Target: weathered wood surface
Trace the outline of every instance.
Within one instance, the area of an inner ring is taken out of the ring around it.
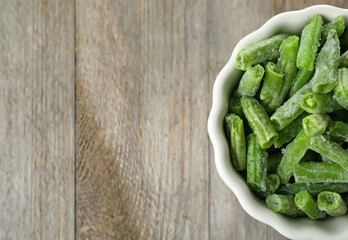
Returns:
[[[0,145],[0,239],[109,239],[286,239],[271,228],[253,219],[244,212],[233,194],[221,180],[215,169],[213,153],[206,131],[206,124],[211,104],[211,92],[215,77],[227,61],[236,43],[247,34],[261,26],[272,15],[285,11],[299,9],[315,4],[325,3],[348,8],[346,1],[305,1],[295,0],[279,1],[226,0],[176,1],[136,0],[122,1],[118,0],[0,1],[0,80],[2,87],[0,94]]]
[[[5,1],[0,1],[0,128],[0,239],[74,239],[74,233],[74,91],[74,2],[67,0],[29,1],[25,0],[15,1]]]

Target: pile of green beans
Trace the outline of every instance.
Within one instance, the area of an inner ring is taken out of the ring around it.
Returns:
[[[255,43],[240,51],[236,58],[236,68],[244,72],[237,88],[231,94],[228,111],[225,117],[225,131],[229,144],[232,163],[245,179],[248,186],[257,196],[264,199],[268,208],[277,213],[292,217],[306,216],[313,220],[333,216],[341,216],[347,213],[348,177],[348,51],[345,41],[348,35],[343,17],[339,16],[328,22],[319,15],[314,15],[303,29],[299,36],[281,33]]]

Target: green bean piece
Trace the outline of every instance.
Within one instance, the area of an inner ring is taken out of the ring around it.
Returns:
[[[296,166],[294,173],[295,183],[306,183],[311,182],[309,183],[327,182],[334,183],[332,182],[343,183],[348,183],[348,171],[343,169],[341,166],[335,163],[319,162],[301,162]]]
[[[284,144],[289,142],[298,135],[298,134],[302,128],[302,121],[308,114],[305,112],[293,121],[287,126],[278,132],[279,137],[278,138],[275,142],[274,144],[275,148],[279,148],[283,146]]]
[[[330,120],[330,117],[326,114],[311,114],[303,119],[302,123],[303,125],[303,129],[306,135],[309,137],[320,135],[324,133],[327,127]]]
[[[283,156],[283,154],[279,152],[275,153],[271,155],[270,154],[267,160],[267,172],[270,173],[276,173],[277,169],[278,166],[281,161],[281,160]]]
[[[293,121],[301,115],[304,111],[301,107],[300,104],[301,98],[302,100],[303,95],[312,91],[311,84],[309,83],[304,86],[282,105],[276,111],[270,118],[275,128],[279,131],[283,129],[287,126]]]
[[[242,118],[244,117],[244,116],[241,105],[241,100],[240,102],[241,96],[236,92],[235,92],[230,99],[229,103],[228,108],[229,113],[233,113],[237,115]]]
[[[326,213],[322,211],[318,208],[316,200],[306,191],[305,190],[300,192],[295,195],[295,205],[307,215],[307,216],[313,220],[321,218],[325,218],[326,214]]]
[[[278,62],[278,67],[284,74],[281,87],[279,94],[275,95],[267,101],[264,102],[264,105],[266,105],[268,111],[275,111],[283,102],[288,93],[297,71],[296,64],[296,59],[298,51],[299,45],[298,47],[299,39],[297,36],[291,36],[284,40],[280,48],[280,56]]]
[[[280,178],[282,184],[288,183],[290,179],[296,167],[296,166],[303,157],[307,151],[310,142],[310,138],[305,134],[303,130],[301,130],[297,136],[292,142],[287,145],[283,158],[278,167],[277,172]]]
[[[333,162],[338,164],[347,171],[348,171],[348,152],[347,152],[337,143],[330,140],[327,136],[321,135],[319,136],[315,136],[310,138],[310,143],[309,148],[326,157],[327,157],[333,161]]]
[[[261,87],[260,98],[262,100],[266,100],[270,99],[279,93],[282,85],[282,81],[284,76],[283,72],[279,69],[277,67],[273,62],[269,62],[266,66],[265,71],[265,75],[262,88]]]
[[[278,175],[276,174],[268,174],[266,180],[266,190],[261,192],[258,192],[257,194],[262,197],[266,197],[272,194],[279,188],[280,184],[280,180]]]
[[[279,50],[280,46],[284,39],[288,37],[288,34],[279,34],[271,37],[267,39],[259,41],[245,48],[238,53],[236,59],[236,65],[237,69],[242,70],[246,70],[247,68],[256,64],[267,62],[271,60],[275,59],[279,57]]]
[[[260,103],[256,100],[252,98],[245,96],[241,98],[241,103],[243,112],[251,128],[256,135],[258,142],[263,149],[269,148],[275,141],[278,137],[278,133],[275,130],[265,110]]]
[[[346,142],[348,142],[348,123],[346,123],[338,121],[331,121],[328,128],[327,135],[336,140],[340,140]]]
[[[317,202],[318,208],[322,211],[326,212],[328,215],[333,216],[341,216],[345,215],[347,211],[347,207],[340,194],[334,192],[324,191],[325,192],[321,192],[318,196]]]
[[[234,114],[228,114],[225,118],[225,124],[227,135],[229,139],[230,145],[230,150],[232,162],[236,170],[239,171],[244,170],[246,167],[246,145],[244,131],[244,125],[242,119],[238,116]]]
[[[339,69],[340,68],[348,68],[348,51],[344,52],[340,57]]]
[[[277,191],[277,193],[287,195],[294,195],[301,191],[305,190],[309,192],[311,195],[316,196],[321,192],[326,191],[331,191],[340,193],[344,193],[348,192],[348,184],[346,183],[339,183],[333,182],[335,183],[325,182],[317,182],[315,183],[297,183],[287,184],[280,187]]]
[[[260,86],[261,81],[264,75],[265,70],[264,69],[261,65],[257,64],[257,65],[250,67],[248,67],[246,71],[243,75],[240,81],[237,91],[238,94],[242,96],[248,96],[253,97],[257,92]]]
[[[306,25],[302,31],[298,55],[297,58],[297,68],[301,69],[305,69],[311,71],[314,69],[314,64],[316,57],[319,44],[319,40],[321,35],[323,21],[321,16],[319,15],[314,15],[310,23]]]
[[[334,89],[337,82],[337,69],[339,64],[340,58],[340,44],[335,30],[331,29],[328,34],[326,42],[320,51],[317,58],[316,63],[315,72],[313,77],[311,80],[313,91],[319,93],[327,93]]]
[[[338,16],[330,22],[327,23],[323,25],[322,32],[321,31],[320,45],[322,46],[325,44],[329,31],[332,29],[336,30],[338,37],[340,37],[344,31],[345,29],[345,25],[344,18],[340,15]]]
[[[266,191],[267,164],[267,154],[266,150],[262,149],[257,141],[256,135],[254,133],[247,135],[247,183],[251,189],[258,192],[261,191]]]
[[[340,106],[341,106],[347,110],[348,110],[348,68],[340,68],[342,69],[338,69],[338,79],[337,84],[334,90],[334,98]]]
[[[308,83],[313,76],[314,74],[314,69],[313,71],[309,71],[304,69],[299,69],[301,70],[298,70],[295,78],[291,87],[290,92],[290,96],[292,96],[300,89],[306,84]]]
[[[322,162],[329,163],[334,163],[331,159],[325,156],[321,155]]]
[[[303,96],[300,104],[301,106],[306,112],[311,113],[329,113],[342,109],[342,106],[338,104],[336,100],[334,98],[333,92],[324,94],[316,93],[308,93]]]
[[[273,194],[268,196],[267,195],[266,201],[267,207],[276,213],[280,213],[291,217],[296,217],[303,216],[303,212],[299,209],[296,207],[293,196],[282,195],[278,194]]]

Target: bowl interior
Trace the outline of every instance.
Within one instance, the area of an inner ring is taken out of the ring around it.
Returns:
[[[348,21],[348,10],[326,5],[317,5],[298,11],[292,11],[279,14],[273,17],[265,23],[262,27],[243,38],[236,46],[229,61],[218,75],[213,87],[213,104],[208,121],[208,131],[214,150],[214,154],[216,166],[219,173],[224,182],[228,185],[235,194],[244,210],[254,218],[271,226],[279,232],[287,237],[294,239],[337,239],[348,238],[348,216],[329,218],[322,220],[313,221],[305,218],[293,219],[279,214],[275,214],[267,208],[264,201],[256,197],[249,189],[245,181],[234,169],[231,163],[229,151],[225,135],[224,134],[223,121],[228,109],[228,103],[231,93],[238,83],[242,74],[243,73],[235,68],[235,61],[237,53],[245,47],[255,42],[266,38],[278,33],[286,33],[300,35],[302,29],[310,20],[314,14],[321,14],[325,20],[331,20],[338,15],[343,15],[347,27]]]

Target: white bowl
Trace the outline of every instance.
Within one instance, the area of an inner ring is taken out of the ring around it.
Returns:
[[[304,26],[308,23],[314,14],[321,14],[326,20],[330,20],[341,14],[345,19],[346,27],[348,23],[348,10],[326,5],[316,5],[302,10],[285,12],[277,15],[268,20],[264,25],[257,30],[251,33],[238,42],[232,53],[231,57],[227,63],[218,75],[214,84],[213,91],[213,102],[208,121],[208,131],[214,150],[215,163],[219,174],[223,180],[234,193],[245,211],[254,218],[269,225],[285,236],[292,239],[323,239],[327,240],[340,239],[348,239],[348,216],[328,218],[327,219],[314,221],[306,218],[294,219],[273,212],[267,208],[265,202],[257,198],[249,189],[245,181],[234,169],[231,163],[228,145],[224,134],[223,121],[228,109],[228,103],[231,93],[239,81],[242,72],[236,69],[235,64],[235,60],[238,52],[247,46],[255,42],[266,38],[278,33],[287,33],[299,35]]]

